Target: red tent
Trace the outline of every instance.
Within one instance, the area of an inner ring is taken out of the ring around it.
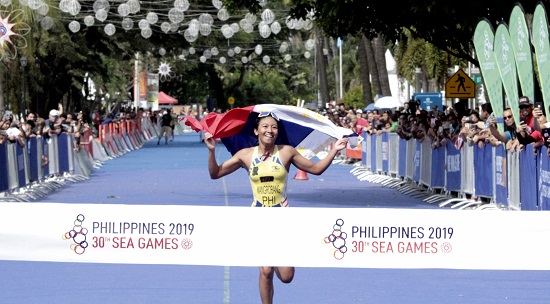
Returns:
[[[178,100],[172,97],[161,91],[160,91],[158,95],[158,100],[159,104],[177,104],[178,102]]]

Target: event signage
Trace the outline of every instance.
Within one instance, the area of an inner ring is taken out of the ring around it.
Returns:
[[[506,92],[507,100],[513,114],[517,126],[520,121],[518,99],[519,99],[518,86],[517,82],[518,82],[516,65],[511,44],[511,40],[507,25],[502,21],[497,28],[494,41],[494,52],[498,68],[503,84],[505,92]]]
[[[502,80],[501,80],[493,49],[494,37],[494,31],[487,19],[482,19],[477,25],[475,31],[473,40],[483,79],[487,92],[491,106],[496,117],[502,117],[503,113],[503,95]],[[504,128],[502,124],[498,124],[498,128],[502,132]]]
[[[543,98],[544,108],[548,109],[550,105],[550,50],[549,35],[547,19],[547,15],[543,4],[539,3],[536,7],[533,16],[533,29],[532,34],[534,50],[537,63],[538,77],[540,80],[540,85]]]
[[[510,18],[509,32],[511,40],[511,44],[514,52],[519,81],[521,86],[522,96],[528,96],[530,100],[534,100],[534,82],[533,65],[529,31],[526,23],[523,9],[520,4],[517,4],[512,11]]]
[[[302,267],[407,268],[499,269],[550,270],[550,246],[540,240],[545,239],[550,228],[550,212],[481,212],[473,210],[428,209],[340,208],[267,208],[164,205],[65,204],[47,203],[34,204],[2,203],[0,209],[0,260],[96,263],[199,265],[252,266],[265,265],[290,265]]]

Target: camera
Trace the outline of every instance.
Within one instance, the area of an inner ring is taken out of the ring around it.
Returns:
[[[472,123],[473,121],[471,117],[466,117],[468,118],[465,118],[464,122],[467,123]]]

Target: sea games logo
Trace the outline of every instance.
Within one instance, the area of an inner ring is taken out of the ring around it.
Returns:
[[[86,223],[90,227],[90,231],[82,225],[86,217],[82,214],[79,214],[74,221],[72,229],[64,233],[62,237],[63,241],[72,240],[70,249],[79,255],[83,254],[89,246],[95,249],[135,249],[158,250],[171,250],[178,249],[189,250],[193,248],[193,243],[191,236],[195,228],[194,223],[160,222],[138,222],[94,221]]]
[[[346,241],[347,233],[341,230],[344,224],[343,219],[337,219],[334,225],[333,224],[333,229],[332,233],[324,238],[325,244],[330,244],[334,247],[331,251],[333,255],[337,260],[341,260],[344,256],[347,251]]]
[[[332,245],[331,254],[338,260],[342,260],[346,253],[351,254],[413,254],[420,255],[449,254],[453,252],[453,247],[452,243],[455,230],[452,226],[443,227],[439,226],[385,226],[352,225],[348,228],[350,235],[343,229],[344,223],[344,219],[340,218],[335,221],[330,234],[324,237],[324,243]]]
[[[88,245],[86,236],[89,230],[82,226],[85,219],[85,215],[79,214],[76,218],[72,229],[64,234],[62,237],[63,240],[71,240],[74,242],[69,246],[75,253],[80,255],[83,254],[88,246]]]

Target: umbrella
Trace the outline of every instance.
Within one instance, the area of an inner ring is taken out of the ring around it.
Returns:
[[[219,137],[230,153],[234,154],[241,149],[254,146],[258,144],[257,138],[253,131],[259,113],[268,112],[274,113],[279,120],[279,133],[275,144],[282,145],[290,145],[296,148],[305,158],[311,158],[338,139],[351,136],[357,136],[353,131],[334,125],[327,117],[307,109],[294,106],[270,104],[263,104],[242,108],[236,108],[224,113],[219,114],[211,112],[200,122],[196,118],[187,116],[185,124],[191,126],[194,131],[205,131],[211,133],[215,139]]]
[[[383,109],[388,109],[400,107],[404,104],[398,99],[398,98],[390,96],[384,96],[386,97],[382,97],[375,101],[374,105],[376,108]]]

